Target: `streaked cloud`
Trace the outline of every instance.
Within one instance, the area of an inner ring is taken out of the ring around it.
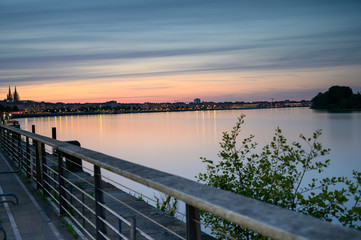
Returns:
[[[268,92],[272,95],[286,96],[283,92],[294,93],[295,98],[299,98],[306,90],[299,84],[294,84],[294,75],[306,74],[311,79],[304,79],[303,83],[311,88],[327,88],[335,82],[333,75],[339,70],[339,84],[361,87],[361,82],[354,77],[360,75],[361,55],[361,2],[356,0],[336,1],[300,1],[294,2],[282,0],[270,1],[140,1],[51,1],[39,0],[33,1],[5,0],[0,3],[0,86],[17,85],[20,91],[28,86],[52,89],[53,84],[60,86],[67,82],[81,82],[85,84],[72,86],[85,94],[97,91],[97,96],[89,95],[89,100],[103,98],[98,86],[94,91],[86,88],[94,88],[101,80],[105,87],[117,83],[119,97],[126,95],[141,96],[166,97],[165,91],[169,91],[169,95],[180,94],[184,99],[191,96],[186,91],[206,97],[210,100],[218,99],[228,96],[234,100],[239,96],[231,90],[234,84],[249,84],[246,88],[253,96],[261,96]],[[79,100],[77,96],[67,95],[64,101]],[[274,90],[262,87],[277,82]],[[208,82],[215,90],[198,84]],[[282,81],[275,81],[276,75],[281,76]],[[108,100],[109,95],[103,92],[104,99]],[[219,89],[230,92],[218,93]],[[174,84],[175,79],[183,83]],[[141,82],[143,86],[139,87],[137,82]],[[244,76],[253,81],[246,81]],[[213,79],[216,74],[219,78]],[[44,99],[49,97],[43,94]],[[24,95],[31,97],[30,93]],[[198,91],[185,90],[194,89]]]

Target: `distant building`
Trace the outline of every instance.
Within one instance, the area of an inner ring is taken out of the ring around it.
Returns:
[[[9,88],[9,92],[8,92],[6,100],[9,102],[13,102],[13,96],[11,92],[10,85]]]
[[[15,102],[20,101],[20,97],[17,91],[16,86],[15,85],[15,90],[13,96]]]
[[[201,102],[202,101],[198,98],[195,98],[194,101],[195,104],[200,104]]]
[[[6,101],[9,102],[15,102],[20,101],[20,97],[17,91],[16,87],[15,85],[15,89],[14,94],[11,93],[11,89],[9,85],[9,91],[7,95]]]

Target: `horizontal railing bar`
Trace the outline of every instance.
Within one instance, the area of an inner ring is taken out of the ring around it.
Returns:
[[[116,233],[118,236],[123,238],[123,240],[125,236],[121,233],[118,232],[120,231],[116,228],[109,222],[105,219],[99,216],[97,217],[110,228],[112,229],[114,233]],[[125,239],[127,239],[126,237]]]
[[[51,163],[56,164],[57,162],[56,160],[56,162],[52,159],[47,156],[45,157],[48,162],[49,160],[48,164]]]
[[[159,223],[147,216],[142,213],[136,209],[125,203],[116,198],[110,194],[106,192],[101,189],[99,190],[103,192],[103,193],[115,200],[119,203],[125,206],[133,211],[146,219],[152,223],[162,228],[172,234],[176,236],[181,239],[185,239],[184,238],[173,231],[171,230]],[[102,204],[100,203],[98,202],[98,204]]]
[[[71,215],[71,214],[67,209],[63,207],[63,209],[68,215],[78,226],[79,227],[92,239],[95,240],[97,239],[93,236],[92,235],[92,234],[87,231],[88,230],[84,228],[78,221],[75,217]]]
[[[106,209],[106,210],[112,214],[117,218],[121,220],[123,222],[129,226],[132,224],[127,220],[111,209],[105,204],[103,204],[99,202],[97,203]]]
[[[40,182],[39,181],[39,185],[42,189],[44,187],[42,183]],[[35,179],[37,180],[36,177]]]
[[[46,177],[51,180],[53,183],[57,183],[57,179],[56,181],[51,175],[44,172],[44,174],[43,172],[44,176],[48,176]],[[50,184],[48,181],[47,184]]]
[[[85,219],[95,230],[96,228],[95,224],[91,222],[91,220],[86,217],[74,206],[65,198],[62,198],[68,205],[72,207],[73,210],[77,212],[77,214],[78,214],[84,218],[82,219]],[[73,215],[72,214],[68,212],[69,215]],[[93,214],[94,216],[96,215],[94,214]]]
[[[73,172],[65,168],[63,168],[66,172],[79,179],[83,181],[91,186],[95,187],[94,186],[94,183],[90,182],[83,178],[79,176]]]
[[[95,198],[88,193],[83,190],[70,181],[66,178],[62,176],[61,177],[62,179],[71,185],[79,191],[85,195],[92,200],[95,201]]]
[[[111,209],[106,205],[99,202],[97,203],[99,204],[103,207],[109,212],[119,219],[123,222],[127,224],[129,226],[131,226],[131,223],[127,220]],[[148,239],[154,239],[152,238],[140,229],[138,228],[136,228],[136,229],[140,234]]]
[[[96,231],[99,232],[105,239],[110,240],[111,240],[109,237],[102,232],[98,230]]]
[[[60,202],[56,199],[54,195],[50,195],[50,196],[57,205],[59,205]]]
[[[129,239],[126,236],[121,233],[118,232],[120,231],[116,228],[109,222],[105,219],[99,216],[98,217],[98,218],[114,231],[116,234],[124,239]],[[154,240],[154,239],[138,228],[136,226],[136,231],[144,237],[149,240]],[[105,205],[101,205],[104,207],[105,207]],[[109,209],[110,208],[106,209],[109,210]]]
[[[1,127],[8,130],[31,138],[37,141],[48,145],[59,151],[63,152],[110,171],[174,197],[190,205],[216,215],[222,218],[274,239],[338,239],[345,238],[350,239],[361,238],[361,232],[335,224],[320,220],[316,218],[298,213],[256,200],[218,189],[207,186],[184,178],[120,159],[101,153],[35,134],[9,126],[1,125]]]
[[[99,202],[98,204],[99,204],[112,214],[119,219],[120,219],[129,226],[132,224],[124,218],[122,217],[107,206]],[[95,214],[95,212],[91,209],[85,204],[84,204],[73,194],[69,191],[67,189],[63,188],[65,191],[83,206],[87,208],[94,216]],[[111,228],[120,236],[125,237],[124,235],[120,234],[115,229],[109,222],[104,219],[100,217],[99,217],[107,226]],[[139,233],[140,234],[146,238],[151,240],[154,238],[152,238],[140,229],[138,227],[137,230]],[[66,181],[69,183],[83,193],[84,193],[90,197],[92,197],[91,196],[79,188],[71,182],[70,181]],[[85,216],[77,211],[78,214],[88,221],[89,221]],[[66,200],[66,202],[67,202],[69,203],[70,202]],[[64,180],[68,180],[66,179],[65,179],[62,177]]]
[[[154,240],[154,238],[152,238],[147,234],[140,229],[136,228],[136,229],[140,235],[141,235],[146,238],[150,240]]]
[[[93,215],[95,215],[95,211],[91,209],[88,205],[84,204],[81,200],[76,197],[78,196],[76,196],[66,189],[67,188],[62,187],[64,190],[65,191],[71,196],[78,202],[83,206],[87,208]],[[70,205],[72,205],[71,203]]]
[[[58,190],[53,187],[49,182],[44,180],[44,181],[48,187],[49,187],[57,194],[59,194]]]
[[[51,195],[51,192],[50,192],[46,189],[43,190],[47,193],[48,193],[48,194],[51,198],[52,199],[57,203],[55,204],[59,204],[59,202],[52,193]]]
[[[106,205],[99,202],[97,203],[99,204],[103,207],[109,212],[119,219],[123,222],[127,224],[129,226],[131,226],[131,223],[127,220],[111,209]],[[152,238],[140,229],[137,227],[136,226],[136,230],[143,236],[148,239],[152,240],[154,238]],[[123,204],[122,202],[119,203]]]

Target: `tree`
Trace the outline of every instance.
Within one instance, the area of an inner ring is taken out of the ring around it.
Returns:
[[[289,145],[280,128],[276,128],[272,141],[263,147],[260,153],[255,153],[257,145],[253,140],[253,135],[243,139],[239,147],[236,140],[241,132],[241,127],[244,122],[245,115],[241,115],[230,133],[224,132],[220,145],[221,149],[218,155],[221,160],[215,161],[201,158],[203,162],[207,164],[206,172],[198,175],[198,180],[214,187],[229,191],[292,210],[317,217],[329,221],[337,221],[346,226],[361,230],[361,209],[360,205],[361,191],[361,173],[353,171],[353,181],[343,177],[337,177],[319,179],[315,176],[305,184],[305,179],[323,172],[330,164],[330,160],[324,158],[331,150],[324,148],[318,140],[322,130],[315,131],[312,137],[307,138],[301,134],[302,144],[296,141]],[[216,231],[225,232],[237,239],[259,239],[263,237],[244,228],[221,219],[209,213],[201,212],[202,220],[216,230],[212,233],[222,239],[222,235]],[[344,185],[340,188],[339,184]]]
[[[342,86],[332,86],[324,93],[320,93],[312,99],[312,108],[317,109],[360,109],[361,107],[361,101],[360,94],[353,94],[352,90],[350,87]]]

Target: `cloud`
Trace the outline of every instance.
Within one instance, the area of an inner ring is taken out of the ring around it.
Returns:
[[[171,86],[167,86],[159,85],[157,86],[151,85],[143,87],[135,87],[131,89],[133,90],[137,90],[135,91],[144,90],[160,90],[173,88]]]
[[[5,0],[0,3],[0,84],[5,86],[11,83],[35,84],[42,83],[74,81],[95,81],[101,79],[105,81],[134,81],[139,77],[158,77],[192,74],[234,73],[302,70],[361,65],[361,5],[359,1],[304,1],[294,2],[282,0],[270,1],[176,1],[159,0],[155,1],[122,1],[110,0],[105,2],[99,1],[47,1],[41,0],[33,1]],[[149,89],[153,86],[144,86]]]
[[[291,100],[311,100],[315,96],[316,96],[318,92],[322,92],[322,89],[297,89],[293,90],[291,89],[282,91],[271,89],[265,91],[263,90],[255,92],[250,93],[246,93],[242,92],[243,93],[235,94],[221,95],[213,97],[212,100],[216,102],[229,101],[243,101],[247,102],[258,101],[271,101],[272,98],[274,101]]]

